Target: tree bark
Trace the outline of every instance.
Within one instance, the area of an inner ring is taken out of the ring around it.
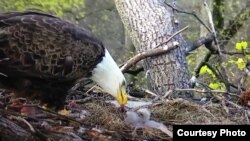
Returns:
[[[165,47],[167,43],[164,42],[173,34],[178,31],[178,21],[174,18],[172,9],[165,4],[163,0],[114,0],[122,21],[132,40],[132,41],[136,48],[137,53],[140,53],[144,51],[149,50],[156,47]],[[150,83],[151,89],[155,92],[160,95],[164,95],[168,90],[178,88],[189,88],[189,78],[186,60],[185,59],[185,48],[188,46],[180,34],[179,34],[171,39],[168,44],[174,42],[175,41],[179,42],[180,47],[172,50],[167,54],[160,55],[155,57],[151,57],[144,60],[144,68],[147,77]]]

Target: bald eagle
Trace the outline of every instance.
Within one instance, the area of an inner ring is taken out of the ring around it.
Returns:
[[[103,46],[102,42],[95,37],[91,32],[85,29],[55,16],[40,12],[28,11],[23,12],[13,12],[0,14],[0,82],[2,88],[13,90],[17,96],[27,95],[31,98],[39,99],[42,102],[58,108],[62,107],[68,91],[75,83],[79,78],[90,78],[100,86],[105,91],[115,97],[119,104],[122,105],[126,104],[127,100],[127,96],[125,86],[126,81],[124,76],[106,48]]]

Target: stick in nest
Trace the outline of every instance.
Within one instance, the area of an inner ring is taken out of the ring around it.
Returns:
[[[10,117],[16,120],[20,121],[24,123],[29,127],[30,131],[32,131],[34,134],[36,132],[34,128],[28,121],[23,118],[14,116],[12,116]]]

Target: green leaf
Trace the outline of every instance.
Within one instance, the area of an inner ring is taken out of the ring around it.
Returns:
[[[239,50],[243,50],[247,49],[248,45],[249,44],[245,41],[241,41],[243,42],[237,42],[235,46],[236,49]]]
[[[241,58],[237,58],[239,59],[235,62],[240,70],[244,70],[246,65],[245,61]]]
[[[237,50],[241,50],[241,44],[240,43],[236,43],[235,47]]]
[[[211,69],[207,68],[207,72],[209,75],[213,75],[214,74]]]
[[[248,47],[248,43],[246,41],[242,41],[241,44],[243,49],[246,49]]]
[[[212,77],[216,77],[215,76],[212,70],[210,69],[205,65],[201,67],[203,68],[200,69],[200,73],[198,74],[205,74],[206,73],[212,76]]]
[[[225,86],[224,83],[216,82],[214,83],[210,83],[209,86],[211,89],[216,89],[225,90]]]
[[[220,83],[210,83],[209,86],[211,89],[218,89],[220,87]]]
[[[200,74],[205,74],[207,71],[208,67],[205,65],[201,67],[203,68],[200,69]]]

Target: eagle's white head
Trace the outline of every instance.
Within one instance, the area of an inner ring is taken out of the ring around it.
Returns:
[[[126,82],[125,78],[123,74],[112,57],[111,56],[107,49],[105,49],[105,55],[100,63],[98,63],[96,67],[93,70],[91,79],[97,83],[104,91],[110,94],[115,97],[118,102],[121,106],[124,106],[127,102],[126,83]]]

